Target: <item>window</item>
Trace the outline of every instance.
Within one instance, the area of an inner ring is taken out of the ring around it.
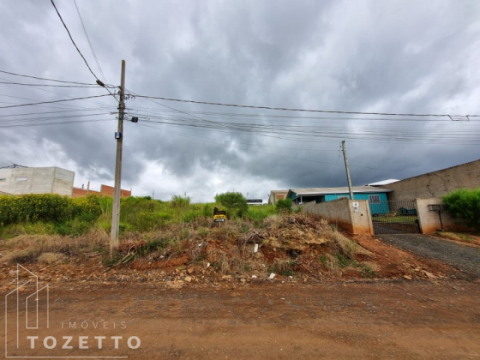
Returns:
[[[16,180],[17,182],[26,181],[27,181],[27,178],[25,177],[17,177]]]
[[[370,195],[369,198],[369,203],[372,204],[380,204],[380,196],[378,195]]]

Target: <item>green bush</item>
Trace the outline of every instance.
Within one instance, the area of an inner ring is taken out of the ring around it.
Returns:
[[[246,215],[246,217],[254,222],[256,226],[262,226],[264,219],[268,217],[269,216],[274,215],[276,214],[276,210],[274,205],[263,205],[259,206],[249,206]]]
[[[443,197],[443,201],[446,206],[453,217],[463,220],[467,225],[473,227],[480,232],[480,188],[477,189],[459,189],[450,193]]]
[[[292,200],[287,198],[288,199],[279,199],[276,204],[276,209],[278,213],[285,212],[291,212],[292,210]]]
[[[176,195],[172,197],[171,204],[174,207],[180,208],[189,206],[191,201],[190,197],[185,196],[183,197],[179,195]]]
[[[183,216],[183,221],[189,223],[194,222],[198,217],[202,217],[203,215],[203,214],[197,211],[194,210],[186,212]]]
[[[209,217],[213,217],[214,204],[207,203],[203,205],[203,216],[209,218]]]
[[[88,233],[93,226],[93,222],[83,221],[79,219],[77,217],[76,219],[67,221],[63,223],[56,224],[56,233],[60,235],[71,236],[79,236]]]
[[[83,221],[93,222],[97,220],[101,213],[101,208],[97,196],[91,196],[84,198],[73,199],[66,196],[62,196],[54,194],[29,194],[20,196],[4,196],[0,197],[0,223],[4,226],[10,224],[14,224],[30,222],[34,223],[40,221],[45,222],[62,223],[80,216],[84,217]]]
[[[246,213],[248,209],[248,204],[246,199],[241,193],[235,192],[229,192],[225,193],[219,194],[215,196],[216,202],[222,205],[227,208],[227,213],[231,216],[238,216],[242,217]]]

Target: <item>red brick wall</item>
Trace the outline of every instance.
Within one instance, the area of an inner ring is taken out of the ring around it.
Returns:
[[[97,195],[101,195],[106,196],[113,197],[114,192],[114,188],[110,186],[104,185],[102,183],[100,192],[98,191],[90,190],[79,188],[74,187],[73,190],[72,197],[76,198],[80,197],[84,197],[92,194]],[[121,189],[121,197],[129,197],[131,196],[131,192],[132,191],[128,190]]]
[[[100,195],[101,195],[101,193],[97,191],[90,190],[79,188],[73,187],[72,198],[84,197],[91,194]]]
[[[101,185],[101,188],[100,193],[103,195],[109,196],[113,197],[114,191],[114,187],[109,186],[105,185]],[[129,190],[127,190],[121,189],[121,197],[130,197],[131,195],[131,191]]]

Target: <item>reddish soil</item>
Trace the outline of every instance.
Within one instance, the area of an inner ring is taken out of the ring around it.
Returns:
[[[407,279],[412,278],[425,278],[448,277],[458,272],[444,263],[423,257],[415,256],[414,254],[402,250],[397,247],[390,245],[372,236],[355,236],[354,239],[359,245],[373,253],[372,261],[376,264],[378,277],[387,278],[403,277]]]
[[[480,308],[477,303],[480,296],[480,283],[456,281],[370,281],[370,283],[338,282],[314,284],[290,283],[251,284],[231,283],[227,286],[199,284],[180,289],[166,289],[155,284],[109,283],[100,284],[54,283],[50,290],[50,328],[45,330],[44,312],[45,297],[40,297],[40,330],[25,330],[20,326],[20,346],[17,350],[14,341],[16,307],[8,307],[8,355],[57,357],[82,356],[126,356],[130,359],[220,359],[289,359],[293,358],[312,359],[326,358],[367,359],[480,359]],[[44,349],[43,340],[48,335],[58,340],[57,346],[53,350]],[[142,342],[138,349],[128,349],[127,339],[136,335]],[[72,336],[72,349],[62,349],[64,336]],[[39,337],[32,351],[26,335]],[[79,336],[86,336],[85,345],[90,349],[79,349]],[[102,350],[98,350],[96,336],[105,336]],[[122,336],[117,351],[110,336]],[[25,294],[30,294],[33,288],[28,288],[20,295],[20,305]],[[75,329],[69,328],[68,323],[75,323]],[[0,317],[5,321],[5,314],[2,310]],[[25,316],[20,309],[20,321]],[[0,342],[5,343],[3,333]]]

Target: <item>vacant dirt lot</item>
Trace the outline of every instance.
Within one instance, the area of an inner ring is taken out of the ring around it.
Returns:
[[[190,359],[227,358],[274,359],[309,358],[428,359],[480,359],[480,287],[478,282],[448,281],[423,281],[419,282],[387,281],[372,281],[368,283],[338,282],[315,284],[288,283],[256,284],[231,283],[220,286],[192,286],[180,289],[168,289],[151,284],[88,284],[59,283],[52,285],[50,293],[50,329],[28,330],[28,334],[20,327],[20,350],[15,348],[14,337],[9,337],[9,355],[54,356],[126,356],[130,359],[175,358]],[[15,308],[8,307],[9,335],[15,334]],[[44,348],[43,339],[47,336],[52,336],[59,340],[57,346],[50,350]],[[142,341],[139,349],[128,349],[127,338],[136,336]],[[64,344],[63,336],[72,336],[72,349],[61,349]],[[85,343],[90,349],[79,349],[79,336],[89,336]],[[30,342],[22,338],[28,335],[37,337],[34,350],[30,349]],[[98,349],[94,336],[105,336],[102,350]],[[123,336],[116,351],[111,336]],[[39,302],[41,315],[46,300],[42,296]],[[1,311],[2,324],[6,315]],[[4,343],[3,334],[0,341]]]

